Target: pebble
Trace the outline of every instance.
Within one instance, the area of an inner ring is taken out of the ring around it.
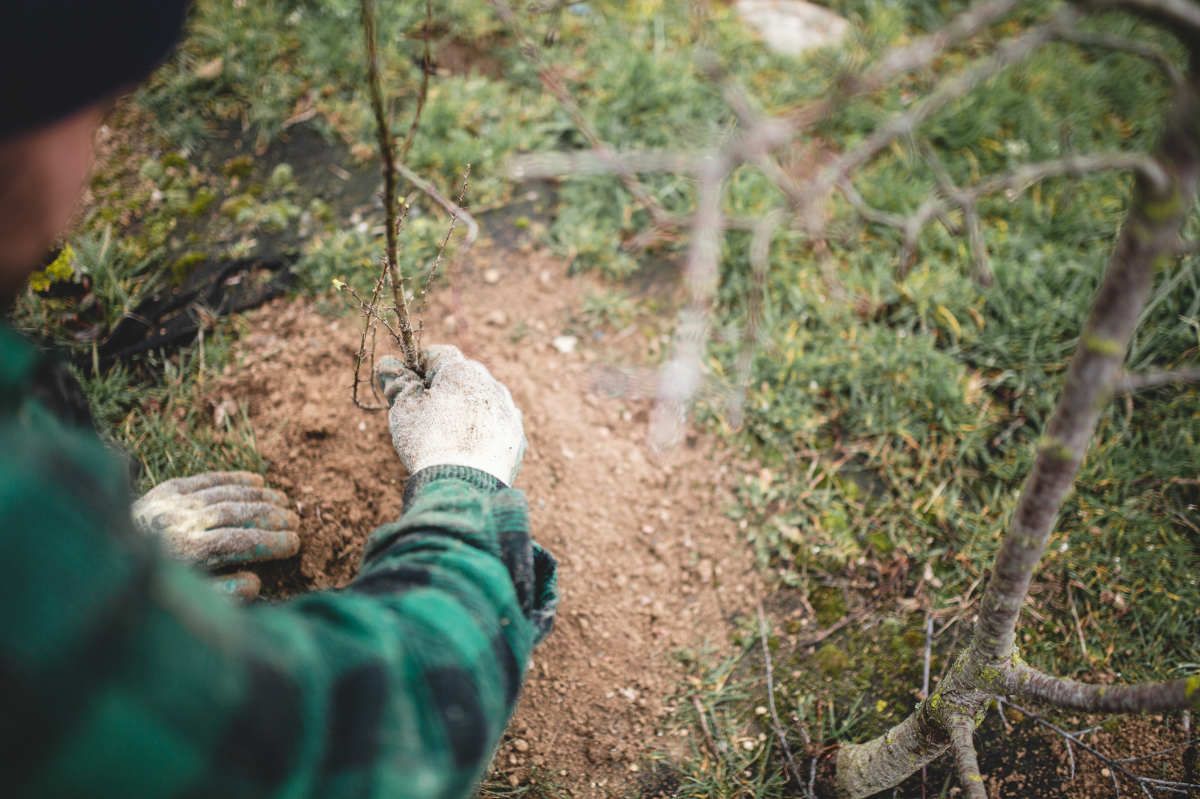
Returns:
[[[524,753],[528,751],[530,747],[527,741],[521,738],[513,739],[513,746],[516,751]]]
[[[487,314],[484,320],[486,324],[498,327],[504,327],[508,322],[507,314],[503,310],[495,309]]]
[[[563,354],[569,354],[575,351],[578,341],[577,336],[565,335],[555,336],[552,342],[553,347],[559,352]]]
[[[735,5],[738,14],[743,21],[759,33],[768,49],[784,55],[795,56],[812,49],[833,45],[844,39],[850,28],[847,20],[822,6],[800,0],[738,0]]]
[[[489,268],[484,271],[482,276],[485,283],[492,285],[496,284],[500,281],[501,277],[500,271],[494,268]]]

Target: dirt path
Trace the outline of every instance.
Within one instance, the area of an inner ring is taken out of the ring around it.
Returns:
[[[586,278],[567,278],[564,264],[545,254],[489,251],[479,245],[449,279],[453,287],[434,294],[422,316],[427,342],[450,341],[489,366],[509,387],[524,412],[530,447],[517,485],[529,493],[535,536],[559,557],[563,600],[554,635],[538,650],[517,714],[493,767],[514,786],[530,778],[547,779],[576,797],[624,794],[636,780],[683,675],[674,652],[727,643],[733,619],[753,606],[757,585],[749,550],[723,512],[737,465],[716,443],[701,436],[662,460],[652,457],[645,446],[646,403],[600,397],[590,390],[598,363],[612,358],[612,346],[580,339],[570,353],[554,346],[592,283]],[[350,368],[358,340],[356,319],[324,317],[312,302],[278,302],[246,317],[250,330],[240,339],[238,361],[219,395],[247,403],[260,450],[270,463],[269,480],[290,492],[300,508],[304,547],[297,563],[282,564],[264,577],[280,591],[340,585],[353,576],[367,532],[399,514],[403,474],[391,448],[382,416],[356,411],[349,399]],[[627,356],[646,345],[637,335],[621,336]]]

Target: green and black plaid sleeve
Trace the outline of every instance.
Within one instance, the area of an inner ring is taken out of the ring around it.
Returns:
[[[548,631],[556,602],[553,560],[531,543],[524,497],[482,473],[454,466],[425,470],[411,479],[404,516],[373,534],[359,579],[343,590],[316,593],[273,605],[237,606],[132,530],[124,470],[94,435],[62,426],[19,386],[31,359],[9,331],[0,329],[0,581],[5,593],[0,609],[0,780],[7,796],[227,797],[463,797],[473,791],[512,711],[534,644]]]

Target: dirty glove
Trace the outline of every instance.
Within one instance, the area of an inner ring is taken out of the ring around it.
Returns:
[[[495,379],[481,363],[467,359],[455,346],[439,345],[425,349],[426,377],[425,381],[394,357],[383,357],[376,368],[377,380],[390,405],[389,426],[397,453],[410,475],[430,466],[447,465],[464,466],[484,471],[510,486],[516,477],[526,445],[521,416],[507,388]]]
[[[172,556],[203,568],[216,569],[294,556],[299,550],[298,515],[290,509],[287,495],[265,487],[260,475],[244,472],[210,472],[194,476],[169,480],[157,485],[134,503],[132,510],[135,525],[146,534],[158,536]],[[256,596],[261,586],[258,577],[249,571],[218,577],[219,588],[246,597]]]

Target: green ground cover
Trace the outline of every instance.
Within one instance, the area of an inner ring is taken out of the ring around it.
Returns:
[[[953,620],[965,593],[977,597],[1128,201],[1128,178],[1102,175],[1049,181],[1017,196],[998,196],[980,206],[996,281],[986,290],[973,281],[965,240],[933,225],[922,236],[920,257],[906,278],[898,278],[899,235],[854,221],[842,207],[823,250],[798,233],[774,239],[744,426],[733,431],[720,405],[700,409],[703,418],[763,463],[762,472],[745,478],[730,509],[779,589],[770,600],[784,709],[807,720],[814,737],[873,735],[908,713],[920,675],[926,611]],[[371,215],[370,189],[342,207],[321,199],[310,170],[285,161],[276,145],[303,125],[321,138],[352,177],[374,170],[371,122],[363,88],[356,2],[199,0],[183,52],[158,74],[126,113],[139,131],[95,177],[95,202],[73,240],[75,255],[59,282],[90,280],[96,305],[82,314],[102,331],[152,289],[180,280],[201,260],[279,251],[294,258],[302,292],[324,293],[335,275],[366,285],[378,247]],[[1112,403],[1043,564],[1020,637],[1026,658],[1060,674],[1168,678],[1200,669],[1200,485],[1200,390],[1166,387]],[[529,18],[526,36],[543,42],[601,136],[617,147],[701,147],[730,134],[735,120],[694,64],[697,44],[714,53],[769,111],[820,95],[843,70],[863,64],[887,45],[939,25],[963,2],[830,2],[855,22],[855,40],[844,50],[795,60],[769,54],[721,3],[699,24],[685,4],[592,2]],[[933,118],[919,133],[961,185],[1024,163],[1074,152],[1148,148],[1166,99],[1155,68],[1135,58],[1052,45]],[[475,208],[504,203],[520,189],[505,178],[504,163],[513,153],[587,146],[484,2],[435,3],[435,54],[458,52],[452,73],[435,76],[409,165],[450,193],[469,162]],[[155,367],[154,387],[131,403],[129,370],[86,379],[104,425],[143,462],[149,480],[221,465],[257,467],[248,428],[233,413],[219,428],[188,404],[198,380],[221,359],[211,340],[203,368],[193,349]],[[653,263],[680,258],[685,242],[632,253],[619,244],[645,228],[649,218],[614,178],[564,180],[545,242],[581,269],[595,269],[618,281]],[[1200,349],[1200,268],[1192,255],[1164,268],[1130,356],[1132,369],[1194,364]],[[674,765],[680,795],[779,794],[781,769],[769,741],[756,739],[751,749]],[[731,737],[755,726],[762,693],[752,620],[742,658],[730,663],[696,660],[697,688]],[[752,291],[747,234],[732,232],[725,237],[716,330],[709,366],[716,378],[730,380]],[[387,80],[402,134],[420,83],[422,3],[380,2]],[[912,211],[935,185],[915,142],[886,153],[856,182],[868,201],[898,214]],[[819,130],[814,149],[846,149],[933,84],[926,74],[849,106]],[[88,348],[95,339],[77,335],[82,311],[51,288],[22,301],[17,322]],[[725,204],[732,214],[758,217],[784,200],[755,170],[743,169],[732,180]],[[875,623],[830,637],[815,653],[794,644],[813,630],[793,625],[789,611],[807,601],[823,626],[865,612]],[[420,198],[405,241],[406,264],[422,264],[444,228]],[[645,181],[666,209],[687,213],[695,197],[688,178],[658,175]],[[935,675],[969,623],[969,614],[936,640]],[[988,38],[940,60],[935,74],[950,73],[987,48]],[[1009,35],[1045,14],[1046,4],[1034,3],[991,35]],[[1148,36],[1128,20],[1107,17],[1088,24],[1110,31]],[[617,306],[599,297],[588,313],[604,319]],[[170,415],[142,414],[149,402],[170,408]]]

